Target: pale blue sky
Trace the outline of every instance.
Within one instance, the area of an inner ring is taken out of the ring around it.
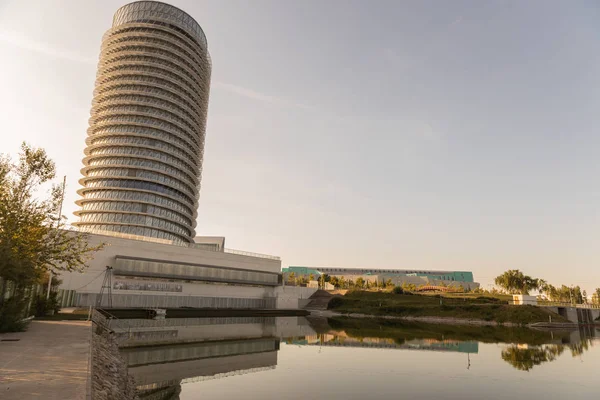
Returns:
[[[555,283],[578,284],[589,290],[600,285],[600,111],[600,3],[593,1],[231,1],[181,1],[171,1],[195,17],[206,32],[213,61],[213,75],[197,233],[227,236],[227,247],[280,255],[284,265],[312,265],[472,270],[484,286],[505,269],[519,268]],[[15,153],[22,139],[47,149],[70,185],[64,208],[72,221],[98,55],[102,33],[110,27],[113,12],[126,1],[33,1],[0,0],[0,100],[1,152]]]

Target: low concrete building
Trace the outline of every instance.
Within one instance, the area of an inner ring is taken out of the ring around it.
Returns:
[[[513,299],[513,304],[516,305],[538,305],[536,296],[522,295],[512,295]]]
[[[104,248],[97,252],[84,273],[64,273],[60,275],[63,306],[96,306],[122,308],[175,308],[179,307],[256,309],[299,308],[316,289],[296,287],[282,287],[281,262],[278,257],[225,249],[224,238],[198,238],[199,244],[179,245],[94,234],[89,234],[90,245],[106,244]]]
[[[284,281],[288,281],[292,272],[295,279],[312,276],[317,278],[324,274],[342,279],[346,282],[351,281],[355,283],[357,279],[362,278],[364,282],[368,282],[371,284],[377,284],[383,282],[390,282],[396,286],[401,286],[404,284],[419,286],[443,286],[459,288],[461,287],[465,290],[472,290],[480,287],[480,283],[474,282],[473,273],[466,271],[437,271],[415,270],[360,268],[314,267],[305,267],[291,266],[282,269]]]
[[[322,284],[320,281],[316,280],[312,280],[308,282],[307,287],[319,289]],[[324,290],[334,290],[335,288],[333,285],[328,282],[325,282],[324,285]]]

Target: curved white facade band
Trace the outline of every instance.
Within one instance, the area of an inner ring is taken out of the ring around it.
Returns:
[[[78,193],[83,197],[76,203],[82,207],[76,213],[80,218],[76,225],[83,231],[108,234],[141,236],[176,242],[194,242],[202,164],[211,70],[211,64],[206,38],[199,24],[182,10],[164,3],[149,1],[140,1],[125,5],[115,13],[112,26],[103,37],[85,152],[82,186]]]

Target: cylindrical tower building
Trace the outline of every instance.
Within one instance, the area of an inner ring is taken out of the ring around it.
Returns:
[[[126,234],[178,242],[194,242],[202,164],[211,70],[211,63],[205,36],[199,24],[182,10],[167,4],[151,1],[139,1],[122,6],[114,15],[112,28],[107,31],[103,38],[87,138],[81,184],[77,227],[83,231],[117,235]]]

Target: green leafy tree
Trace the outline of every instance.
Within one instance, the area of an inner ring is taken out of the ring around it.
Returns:
[[[554,287],[553,285],[547,284],[544,291],[545,295],[552,301],[557,302],[582,304],[584,301],[584,295],[579,286],[570,287],[565,285],[561,285],[560,287]]]
[[[65,230],[64,216],[58,214],[60,201],[63,193],[60,186],[53,186],[49,198],[39,201],[35,196],[40,187],[55,177],[55,165],[43,149],[34,149],[23,143],[18,163],[14,163],[7,157],[0,158],[0,277],[13,282],[18,289],[38,282],[49,271],[55,272],[66,271],[81,271],[86,267],[86,263],[101,246],[90,247],[87,242],[87,234]]]
[[[404,290],[399,286],[395,286],[392,290],[393,293],[396,294],[403,294],[404,292]]]
[[[365,280],[361,277],[360,277],[356,279],[356,283],[355,285],[356,287],[361,289],[364,288],[365,284]]]
[[[308,279],[310,281],[316,280],[315,279],[314,274],[310,273]]]
[[[540,293],[546,293],[550,286],[546,280],[542,279],[538,279],[537,281],[538,285],[538,288],[537,288]]]
[[[334,276],[330,278],[329,283],[333,285],[335,288],[339,288],[340,285],[338,277]]]
[[[290,284],[295,284],[296,282],[296,276],[294,272],[290,272],[288,275],[288,279],[287,279]]]
[[[539,281],[529,276],[525,275],[517,269],[518,270],[509,270],[495,278],[495,284],[512,294],[519,294],[528,295],[531,290],[536,290],[539,286]]]
[[[7,156],[0,156],[0,278],[12,282],[15,297],[24,298],[30,286],[40,282],[49,272],[74,271],[83,271],[87,262],[102,245],[94,247],[89,246],[86,234],[65,229],[65,219],[59,212],[61,199],[63,195],[61,186],[54,185],[46,199],[41,200],[37,198],[42,185],[50,183],[55,176],[55,165],[43,149],[34,149],[23,142],[18,162],[14,162]],[[2,286],[0,294],[0,305],[4,302],[6,284]]]

